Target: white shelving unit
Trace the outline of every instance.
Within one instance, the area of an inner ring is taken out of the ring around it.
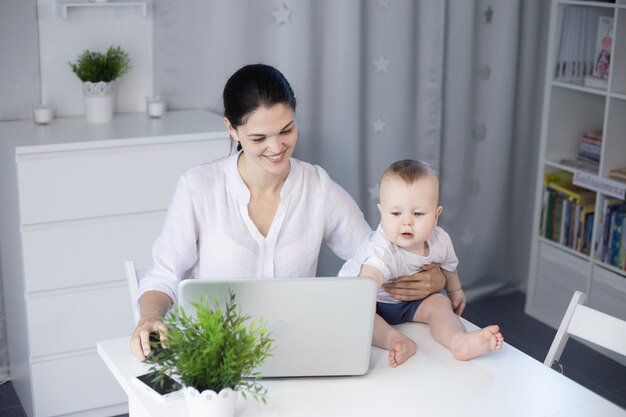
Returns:
[[[68,19],[68,10],[75,8],[132,8],[137,13],[146,18],[148,14],[148,1],[115,1],[111,0],[103,1],[79,1],[57,0],[57,8],[59,15],[64,19]]]
[[[615,3],[580,1],[553,0],[551,10],[545,94],[544,99],[538,181],[536,188],[533,226],[535,231],[532,241],[526,308],[526,313],[554,328],[558,327],[573,292],[579,290],[589,294],[588,303],[595,308],[626,320],[626,271],[601,261],[598,255],[597,240],[601,238],[603,226],[601,215],[605,199],[615,196],[610,187],[619,195],[626,185],[608,178],[609,170],[626,166],[626,0],[619,0]],[[614,29],[607,89],[585,87],[579,83],[556,80],[556,69],[564,23],[564,14],[568,12],[568,8],[586,8],[592,12],[606,14],[613,17]],[[590,251],[585,253],[545,238],[540,232],[544,194],[543,174],[558,171],[567,171],[578,177],[583,176],[593,182],[607,187],[590,186],[584,187],[595,192],[595,214]],[[596,172],[582,171],[563,162],[564,159],[576,160],[582,133],[593,129],[602,129],[603,133],[600,161]]]

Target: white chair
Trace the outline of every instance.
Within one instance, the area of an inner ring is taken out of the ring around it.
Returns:
[[[135,324],[138,322],[139,317],[139,313],[138,306],[135,300],[137,299],[138,291],[139,281],[145,272],[144,270],[136,270],[135,264],[133,260],[128,260],[124,262],[125,272],[129,293],[132,310]]]
[[[553,368],[558,367],[563,374],[562,365],[558,362],[570,335],[592,343],[622,355],[626,356],[626,321],[620,319],[596,310],[584,305],[586,294],[576,291],[573,296],[544,362],[545,365]]]

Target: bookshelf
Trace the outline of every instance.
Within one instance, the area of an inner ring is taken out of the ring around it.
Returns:
[[[626,0],[619,0],[615,3],[563,0],[552,0],[548,53],[535,203],[532,242],[525,313],[554,328],[558,327],[574,290],[588,293],[588,305],[626,320],[626,222],[625,181],[614,174],[615,170],[626,167]],[[585,81],[594,72],[599,44],[610,56],[608,76],[594,83]],[[607,16],[613,27],[610,43],[600,32],[606,30]]]

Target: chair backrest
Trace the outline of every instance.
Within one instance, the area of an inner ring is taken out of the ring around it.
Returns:
[[[136,301],[137,295],[138,295],[139,281],[144,272],[143,270],[139,271],[136,269],[135,264],[133,260],[128,260],[124,262],[125,272],[131,305],[135,324],[138,322],[139,316],[139,312],[138,305]]]
[[[563,370],[558,362],[570,335],[574,336],[620,354],[626,356],[626,321],[617,318],[584,305],[586,298],[584,293],[576,291],[573,296],[544,362],[548,367],[554,367],[555,364]]]

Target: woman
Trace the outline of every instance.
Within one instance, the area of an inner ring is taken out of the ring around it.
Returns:
[[[257,64],[242,67],[230,77],[225,86],[223,96],[225,113],[224,122],[239,152],[224,159],[190,169],[179,180],[161,233],[153,247],[153,266],[141,281],[139,291],[140,318],[131,339],[131,349],[143,361],[150,350],[149,337],[151,332],[168,330],[162,319],[176,299],[179,280],[189,278],[294,277],[315,276],[321,242],[325,242],[335,254],[345,260],[353,256],[358,246],[371,230],[355,202],[322,168],[291,158],[298,138],[298,129],[295,117],[296,100],[292,88],[282,74],[271,66]],[[443,288],[444,280],[439,268],[404,278],[387,289],[389,293],[401,299],[418,299]]]

